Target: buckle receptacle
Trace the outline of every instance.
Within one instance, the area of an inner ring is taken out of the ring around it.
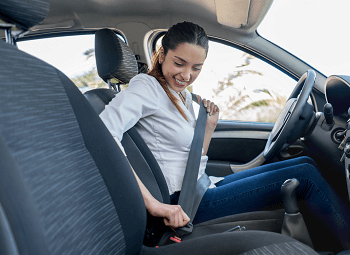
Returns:
[[[181,236],[191,234],[193,230],[193,224],[190,222],[188,223],[183,227],[179,228],[178,227],[175,231],[177,235],[181,237]]]

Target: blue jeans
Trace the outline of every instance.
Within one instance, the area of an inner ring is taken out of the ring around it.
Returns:
[[[297,192],[298,203],[313,241],[316,249],[323,250],[327,250],[327,243],[338,244],[339,249],[350,249],[350,210],[329,184],[325,180],[320,173],[317,166],[313,160],[307,157],[301,157],[295,159],[269,164],[226,176],[225,179],[217,183],[215,188],[207,190],[201,202],[194,220],[194,224],[213,219],[230,215],[252,211],[267,210],[271,210],[283,208],[281,197],[281,186],[286,179],[296,178],[301,182]],[[178,194],[173,194],[171,197],[173,204],[177,204]]]

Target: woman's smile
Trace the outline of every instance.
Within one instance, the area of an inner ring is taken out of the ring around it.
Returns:
[[[203,64],[206,58],[206,50],[200,46],[192,44],[186,43],[181,43],[174,49],[168,51],[166,55],[163,53],[160,54],[160,61],[162,64],[162,70],[165,80],[172,90],[179,92],[183,91],[187,87],[192,84],[200,73]]]
[[[185,86],[186,85],[186,81],[181,81],[175,78],[176,83],[180,86]]]

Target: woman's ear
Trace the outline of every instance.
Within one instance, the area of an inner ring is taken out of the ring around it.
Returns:
[[[159,64],[162,64],[163,63],[165,58],[164,53],[164,48],[162,47],[160,47],[159,52]]]

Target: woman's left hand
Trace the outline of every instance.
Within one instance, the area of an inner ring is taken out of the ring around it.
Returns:
[[[207,121],[207,125],[211,126],[214,128],[216,127],[219,117],[219,109],[217,105],[209,100],[203,99],[203,104],[206,108],[208,113]]]
[[[207,121],[207,125],[211,125],[214,127],[216,127],[219,117],[219,109],[217,105],[209,100],[203,99],[203,103],[204,105],[207,109],[208,114]]]

